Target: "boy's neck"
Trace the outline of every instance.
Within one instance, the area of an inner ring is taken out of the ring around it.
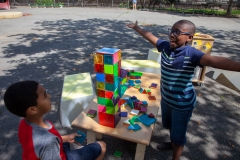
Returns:
[[[38,116],[34,115],[36,116],[29,116],[25,117],[25,120],[29,122],[37,125],[43,128],[48,128],[48,125],[44,122],[43,117],[44,116]]]

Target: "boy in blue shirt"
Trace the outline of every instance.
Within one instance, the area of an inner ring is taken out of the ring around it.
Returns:
[[[157,48],[161,55],[161,103],[162,121],[163,127],[169,129],[171,142],[161,143],[156,147],[161,150],[168,149],[173,149],[173,160],[178,160],[182,154],[183,148],[186,143],[186,132],[188,123],[192,114],[192,112],[196,103],[196,94],[193,86],[191,80],[194,75],[194,69],[198,66],[202,67],[205,66],[210,66],[215,68],[227,70],[240,72],[240,62],[234,61],[227,58],[209,55],[202,52],[186,44],[191,42],[196,29],[195,25],[191,21],[185,20],[181,20],[176,22],[169,31],[169,37],[170,41],[166,41],[159,39],[150,32],[147,31],[140,28],[137,23],[131,23],[127,24],[128,27],[133,29],[137,32]]]

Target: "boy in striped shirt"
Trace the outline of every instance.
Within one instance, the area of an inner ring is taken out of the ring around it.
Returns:
[[[163,127],[169,129],[171,142],[161,143],[156,147],[161,150],[168,149],[173,149],[173,160],[178,160],[182,154],[183,148],[186,143],[186,134],[187,126],[193,111],[194,107],[196,103],[196,94],[193,86],[191,80],[194,75],[194,69],[198,66],[202,67],[205,66],[210,66],[215,68],[227,70],[240,72],[240,62],[234,61],[230,59],[222,57],[208,55],[188,45],[188,43],[192,41],[196,28],[194,24],[190,21],[186,20],[180,20],[175,23],[169,31],[169,37],[170,41],[166,41],[159,39],[150,32],[144,30],[139,27],[137,22],[127,24],[128,27],[133,29],[137,32],[157,48],[160,53],[161,51],[161,97],[162,95],[161,103],[162,121]]]

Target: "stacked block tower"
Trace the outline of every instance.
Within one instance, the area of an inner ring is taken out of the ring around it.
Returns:
[[[103,48],[99,50],[98,50],[94,56],[94,67],[96,74],[96,88],[98,107],[99,124],[110,127],[115,128],[117,125],[121,117],[119,116],[121,103],[120,104],[120,99],[126,90],[127,86],[123,84],[127,82],[127,71],[122,69],[121,68],[121,51],[120,49],[110,48]]]

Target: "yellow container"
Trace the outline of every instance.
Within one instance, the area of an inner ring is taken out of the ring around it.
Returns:
[[[205,34],[197,33],[193,35],[192,47],[194,47],[199,50],[206,54],[211,54],[212,49],[214,41],[214,38],[212,36]],[[192,80],[192,82],[196,82],[200,85],[202,85],[204,83],[204,79],[206,71],[206,67],[200,68],[201,67],[196,67],[194,74],[194,76]]]
[[[192,44],[192,46],[201,51],[207,54],[211,54],[212,46],[213,48],[214,38],[211,36],[206,34],[196,33],[195,35],[194,33]]]

